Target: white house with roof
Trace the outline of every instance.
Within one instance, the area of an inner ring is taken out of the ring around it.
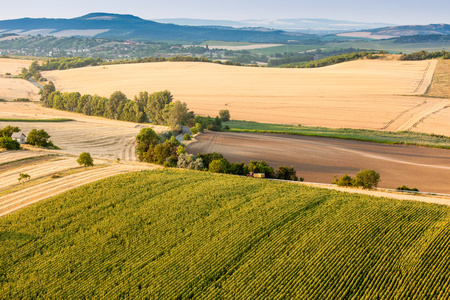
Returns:
[[[26,142],[26,135],[22,132],[14,132],[11,137],[14,141],[15,140],[21,144],[25,144]]]

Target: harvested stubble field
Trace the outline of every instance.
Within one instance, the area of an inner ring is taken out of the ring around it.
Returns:
[[[74,188],[91,182],[111,176],[132,171],[145,170],[151,170],[159,167],[148,164],[118,164],[100,160],[94,160],[94,164],[104,164],[97,168],[82,168],[76,162],[76,157],[61,155],[49,155],[49,151],[35,151],[23,150],[19,151],[6,151],[0,152],[0,161],[7,170],[0,172],[1,179],[0,184],[0,217],[25,207],[29,205]],[[31,176],[31,180],[22,185],[18,180],[19,173],[25,173]],[[39,157],[41,161],[26,158]],[[48,155],[47,159],[45,159],[44,155]],[[54,174],[58,175],[53,178]]]
[[[27,81],[22,79],[8,78],[0,78],[0,99],[8,100],[11,101],[18,98],[27,98],[33,101],[39,101],[39,94],[38,96],[39,89],[31,83]]]
[[[7,72],[13,76],[20,75],[22,68],[28,68],[32,61],[30,60],[12,59],[4,58],[0,58],[0,99],[11,100],[18,98],[28,98],[33,101],[40,100],[38,95],[39,89],[28,81],[20,79],[9,78],[5,78]]]
[[[149,125],[105,119],[105,118],[85,116],[84,115],[50,109],[41,107],[38,103],[18,103],[6,102],[0,104],[0,118],[33,119],[42,119],[69,118],[75,120],[66,122],[0,122],[0,129],[8,125],[18,126],[26,135],[33,129],[43,129],[49,133],[54,144],[61,148],[62,152],[71,154],[78,155],[82,152],[88,152],[95,157],[114,159],[119,158],[126,161],[136,161],[135,146],[135,137],[139,133],[140,129]],[[168,129],[163,126],[149,126],[159,133],[166,131]]]
[[[19,75],[21,72],[22,68],[26,68],[28,69],[32,61],[33,60],[20,59],[0,58],[0,75],[4,75],[9,72],[12,76]]]
[[[107,97],[117,90],[121,90],[130,98],[144,90],[151,92],[167,89],[171,91],[176,99],[186,102],[189,108],[199,114],[215,116],[220,109],[229,109],[233,119],[239,119],[270,123],[300,124],[328,127],[341,127],[383,130],[399,130],[408,129],[450,135],[450,125],[433,131],[422,129],[426,117],[449,105],[448,100],[416,97],[425,93],[432,79],[437,60],[412,62],[379,60],[359,60],[316,69],[285,69],[238,67],[207,63],[173,62],[119,65],[92,67],[60,71],[44,72],[44,76],[55,83],[57,89],[63,91],[97,94]]]

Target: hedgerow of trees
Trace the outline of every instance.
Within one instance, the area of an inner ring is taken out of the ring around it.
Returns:
[[[188,120],[194,117],[193,112],[189,111],[186,104],[179,101],[173,101],[173,95],[168,91],[155,92],[151,94],[147,92],[140,92],[133,100],[129,100],[122,92],[118,91],[114,92],[109,98],[89,94],[83,95],[77,92],[68,92],[62,93],[56,90],[53,82],[48,82],[41,91],[41,104],[46,107],[80,113],[87,115],[104,117],[112,119],[141,123],[148,122],[161,125],[166,125],[170,126],[172,130],[181,130],[181,126],[186,124]]]
[[[374,52],[363,51],[365,52],[350,53],[334,56],[329,57],[313,61],[288,64],[286,65],[281,65],[281,67],[294,68],[314,68],[327,66],[335,64],[359,59],[364,58],[373,59],[377,58]]]
[[[400,60],[410,61],[413,60],[422,60],[440,58],[446,59],[450,59],[450,52],[448,52],[444,50],[440,51],[433,52],[421,51],[408,54],[403,54],[400,58]]]

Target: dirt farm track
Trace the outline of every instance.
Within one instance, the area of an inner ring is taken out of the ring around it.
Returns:
[[[335,174],[340,176],[347,172],[352,177],[361,169],[373,169],[380,173],[381,177],[380,187],[393,188],[403,185],[417,188],[423,192],[428,192],[450,194],[450,151],[441,149],[407,146],[396,146],[356,141],[325,138],[285,135],[212,132],[207,132],[195,137],[199,141],[188,145],[188,152],[193,154],[212,152],[222,153],[227,159],[233,162],[248,162],[252,160],[264,160],[275,168],[282,165],[293,166],[297,171],[297,175],[309,182],[331,183]]]

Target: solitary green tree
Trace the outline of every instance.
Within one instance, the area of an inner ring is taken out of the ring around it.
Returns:
[[[353,180],[353,185],[356,186],[360,186],[364,188],[365,189],[369,189],[373,187],[377,187],[380,180],[380,174],[370,169],[363,169],[365,170],[360,170],[355,176]]]
[[[31,176],[25,173],[20,173],[19,176],[18,181],[21,182],[21,180],[24,185],[25,180],[29,180],[31,177]]]
[[[93,166],[93,160],[89,152],[84,152],[80,154],[78,160],[77,158],[77,163],[80,165],[84,165],[84,167],[91,166]]]
[[[231,117],[230,114],[229,110],[220,110],[219,112],[219,116],[222,120],[222,121],[226,122],[229,121]]]

